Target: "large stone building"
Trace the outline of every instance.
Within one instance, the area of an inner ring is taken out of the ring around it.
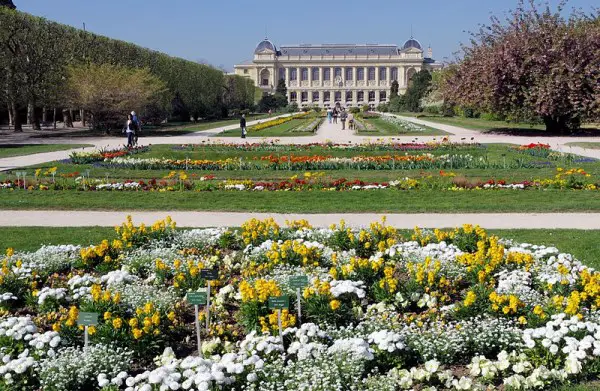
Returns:
[[[411,77],[422,69],[436,69],[442,66],[433,60],[430,47],[425,54],[421,45],[417,40],[410,38],[403,46],[374,44],[335,44],[284,46],[277,48],[270,40],[266,39],[259,43],[254,52],[254,59],[247,63],[235,66],[235,74],[250,78],[266,93],[274,93],[279,80],[284,78],[288,91],[288,101],[295,102],[300,106],[315,105],[327,107],[339,104],[347,107],[368,104],[375,106],[388,100],[393,80],[398,80],[400,93],[404,93]]]

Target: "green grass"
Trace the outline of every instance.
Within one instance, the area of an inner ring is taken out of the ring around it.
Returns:
[[[239,124],[240,118],[233,118],[231,119],[201,120],[195,123],[188,123],[166,124],[156,127],[149,126],[142,129],[141,136],[181,135],[180,134],[190,133]],[[252,114],[246,117],[248,122],[264,119],[268,117],[268,114]]]
[[[258,137],[286,137],[309,136],[316,134],[312,132],[304,132],[292,131],[297,127],[306,123],[314,121],[314,117],[310,116],[309,118],[297,119],[292,120],[279,125],[267,128],[257,131],[252,131],[248,126],[248,131],[247,138]],[[241,137],[241,129],[235,129],[231,130],[227,130],[214,136],[215,137]]]
[[[0,235],[3,239],[0,247],[0,251],[4,251],[7,248],[11,247],[19,251],[34,251],[43,245],[55,245],[64,244],[85,245],[96,244],[109,237],[115,237],[115,232],[113,227],[79,227],[75,228],[67,227],[0,227]]]
[[[600,390],[600,382],[596,381],[592,382],[585,383],[570,385],[566,385],[556,389],[556,391],[596,391]]]
[[[600,198],[596,192],[586,191],[463,191],[459,192],[445,191],[351,191],[341,192],[319,191],[291,192],[240,192],[228,191],[206,192],[112,192],[43,191],[29,192],[16,190],[0,192],[0,209],[22,210],[27,209],[80,210],[164,210],[166,205],[170,210],[191,210],[290,213],[378,212],[431,213],[454,212],[471,213],[484,212],[600,212]]]
[[[57,151],[73,149],[85,147],[90,147],[93,145],[87,144],[0,144],[0,158],[4,158],[18,156],[22,156],[40,153]]]
[[[580,147],[588,149],[600,149],[600,143],[596,142],[571,142],[573,143],[568,143],[565,145]]]
[[[361,130],[357,132],[358,135],[375,136],[395,136],[406,135],[418,137],[420,136],[443,135],[448,135],[449,133],[426,126],[419,125],[426,129],[421,132],[412,131],[412,132],[390,122],[380,118],[371,118],[362,120],[374,126],[377,129],[373,131]]]

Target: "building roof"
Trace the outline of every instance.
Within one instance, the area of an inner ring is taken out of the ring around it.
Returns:
[[[366,44],[362,45],[356,44],[327,44],[317,45],[304,44],[300,45],[291,45],[281,46],[279,49],[280,55],[303,56],[311,55],[316,56],[320,56],[363,55],[397,55],[399,50],[397,45]]]
[[[258,44],[255,50],[255,54],[261,52],[266,49],[266,50],[270,50],[276,52],[277,52],[277,50],[275,46],[271,41],[266,38]]]
[[[421,44],[416,40],[412,38],[405,42],[402,49],[405,50],[411,48],[415,48],[419,50],[423,50]]]

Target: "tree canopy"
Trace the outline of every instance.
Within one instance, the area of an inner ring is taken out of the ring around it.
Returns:
[[[533,0],[520,0],[518,7],[503,21],[496,17],[492,17],[490,25],[482,26],[479,31],[473,34],[470,44],[463,47],[464,56],[443,84],[443,93],[446,100],[456,104],[519,119],[542,118],[548,131],[559,132],[578,128],[582,120],[598,119],[600,115],[600,13],[589,15],[574,11],[568,18],[562,14],[566,2],[562,1],[555,11],[549,5],[539,8]]]

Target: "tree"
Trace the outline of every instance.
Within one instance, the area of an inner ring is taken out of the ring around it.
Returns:
[[[555,12],[547,4],[539,10],[533,0],[520,0],[518,7],[503,21],[493,16],[489,26],[482,26],[478,32],[472,34],[470,45],[463,47],[464,56],[443,88],[444,98],[451,103],[513,118],[541,118],[545,124],[547,131],[556,133],[577,129],[583,119],[597,119],[600,115],[600,90],[597,85],[600,72],[600,10],[594,15],[586,15],[577,11],[567,18],[561,15],[566,2],[562,1]]]
[[[392,82],[391,89],[390,98],[395,97],[393,96],[398,96],[399,92],[399,84],[397,80],[395,80]]]
[[[11,9],[16,9],[16,7],[13,3],[12,0],[0,0],[0,7],[7,7]]]
[[[92,127],[109,131],[115,127],[120,128],[125,122],[125,118],[130,111],[143,112],[146,107],[157,104],[165,100],[166,88],[165,83],[155,76],[147,69],[136,69],[107,64],[100,65],[91,64],[82,66],[70,67],[68,71],[67,92],[71,102],[75,102],[90,114],[90,122]]]
[[[286,83],[284,79],[280,79],[276,88],[276,94],[281,94],[279,95],[287,96],[287,88]]]
[[[405,109],[412,112],[417,112],[421,111],[420,103],[422,98],[426,95],[430,87],[432,78],[431,73],[427,70],[422,70],[412,76],[410,84],[403,98]]]

